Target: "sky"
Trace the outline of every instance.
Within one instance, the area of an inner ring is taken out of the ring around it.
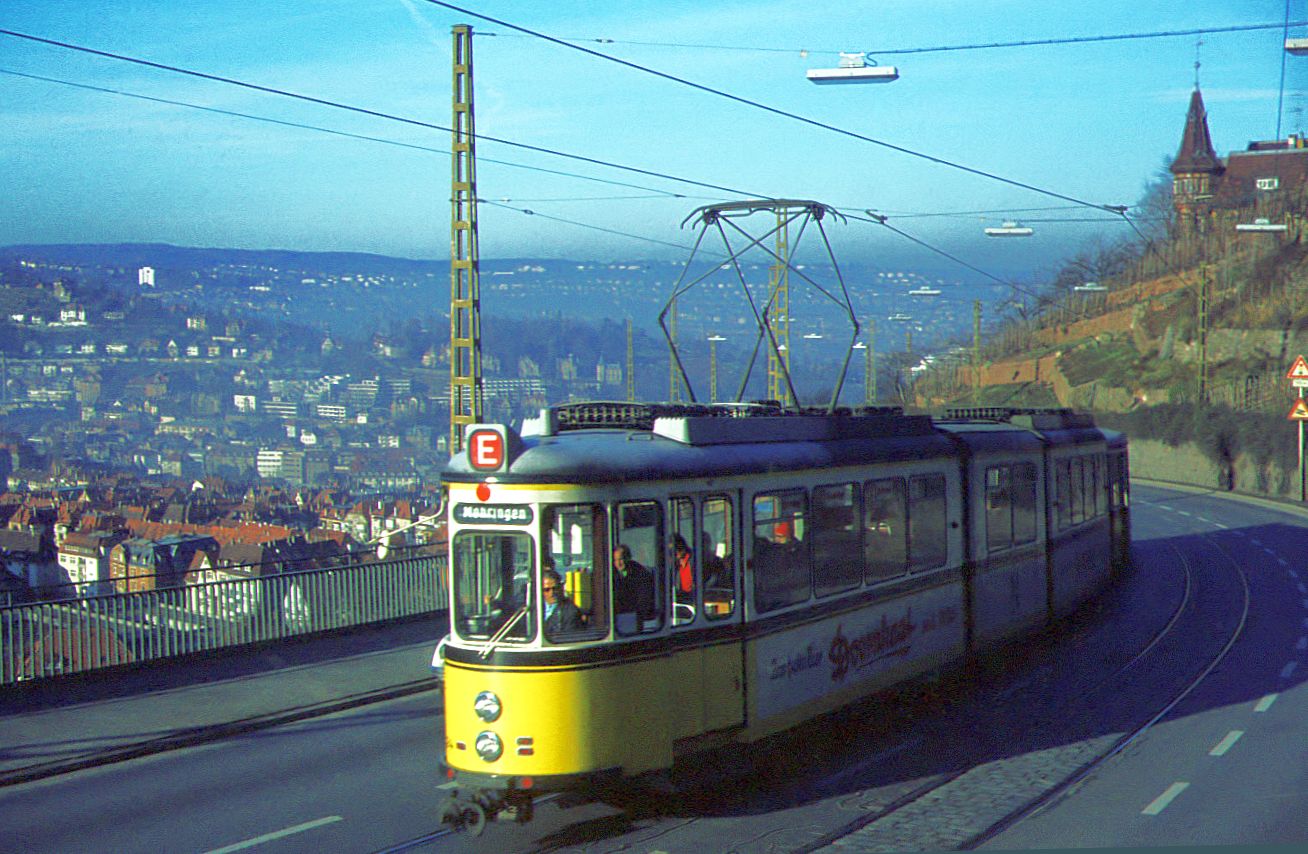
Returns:
[[[1090,241],[1120,238],[1130,226],[1090,205],[1133,205],[1176,153],[1197,69],[1218,154],[1275,136],[1280,105],[1282,135],[1303,128],[1308,57],[1286,57],[1282,98],[1282,29],[1158,38],[1040,46],[900,53],[906,49],[1282,23],[1285,0],[882,0],[878,2],[735,0],[467,0],[461,12],[422,0],[213,0],[203,5],[160,0],[10,0],[0,5],[0,28],[227,78],[411,120],[398,122],[0,34],[0,107],[5,117],[0,243],[160,242],[188,246],[370,252],[413,258],[449,258],[450,134],[451,115],[451,26],[472,24],[476,121],[478,134],[664,175],[656,177],[485,140],[477,143],[481,258],[684,258],[697,233],[681,222],[700,205],[764,196],[815,200],[860,218],[827,223],[838,257],[865,263],[939,261],[930,251],[863,218],[874,209],[905,233],[974,264],[1038,271]],[[889,84],[820,87],[805,80],[806,69],[836,66],[839,51],[860,51],[901,74]],[[520,32],[516,25],[824,125],[819,127]],[[985,238],[982,228],[1019,218],[1037,230],[1028,241]],[[898,151],[891,145],[1047,191],[1038,192]],[[1308,1],[1292,0],[1289,20],[1308,20]],[[1003,209],[1061,208],[1005,214]]]

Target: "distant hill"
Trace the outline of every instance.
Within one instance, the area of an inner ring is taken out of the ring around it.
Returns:
[[[35,255],[51,262],[78,266],[182,268],[189,269],[228,265],[241,265],[309,270],[332,273],[343,272],[392,273],[398,270],[424,272],[438,268],[448,270],[448,261],[409,259],[358,252],[310,252],[277,249],[257,250],[187,247],[158,243],[123,243],[119,244],[27,244],[0,247],[0,260],[16,260]]]
[[[33,256],[57,264],[119,268],[153,267],[186,269],[238,265],[330,273],[401,274],[410,273],[449,273],[449,258],[417,259],[350,251],[323,252],[280,249],[241,249],[179,246],[163,243],[129,243],[95,244],[73,243],[69,244],[14,244],[0,247],[0,261],[10,262]],[[498,258],[481,258],[481,268],[487,271],[507,271],[536,266],[547,273],[615,265],[629,265],[658,270],[680,270],[685,260],[616,259]],[[873,264],[841,260],[841,265],[852,288],[858,285],[866,271],[889,270],[910,270],[927,279],[953,281],[970,276],[963,268],[919,257],[890,255]],[[994,268],[1001,275],[1020,277],[1020,271]],[[806,266],[821,269],[830,267],[825,263],[814,263]]]
[[[0,247],[0,265],[23,260],[84,271],[69,277],[138,294],[136,268],[154,267],[157,285],[148,295],[173,299],[194,309],[292,321],[340,337],[367,338],[374,332],[391,333],[413,320],[434,329],[449,307],[449,259],[410,259],[367,253],[174,246],[166,243],[120,243],[112,244],[28,244]],[[559,316],[596,321],[631,318],[650,333],[657,333],[656,320],[686,269],[686,260],[610,259],[482,258],[482,310],[486,316],[546,320]],[[839,268],[860,323],[880,322],[878,350],[898,350],[911,339],[913,350],[927,353],[970,336],[974,300],[983,301],[987,323],[999,316],[1011,294],[1009,287],[993,281],[975,282],[966,270],[925,263],[919,257],[896,269],[887,258],[874,264],[841,263]],[[716,280],[679,298],[681,333],[688,340],[733,333],[740,343],[754,332],[752,309],[740,293],[734,270],[721,264],[720,256],[708,251],[696,257],[689,281],[711,272]],[[833,295],[839,295],[829,258],[796,263],[804,275],[791,275],[790,308],[796,319],[795,335],[810,335],[809,352],[839,359],[845,354],[828,352],[846,338],[847,321]],[[742,263],[754,294],[769,281],[770,256],[759,252]],[[926,298],[909,294],[912,288],[931,283],[940,294]],[[831,290],[822,297],[803,278],[809,277]]]

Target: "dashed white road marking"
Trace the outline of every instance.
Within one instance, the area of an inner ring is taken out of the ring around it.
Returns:
[[[1142,810],[1142,814],[1149,815],[1158,815],[1182,792],[1189,786],[1189,782],[1177,782],[1172,784],[1169,788],[1156,798]]]
[[[273,832],[207,852],[207,854],[229,854],[233,852],[248,849],[272,841],[311,830],[325,825],[343,821],[342,816],[329,816]]]
[[[1290,661],[1283,668],[1280,674],[1280,678],[1285,679],[1289,678],[1297,667],[1298,663],[1297,661]]]
[[[1211,524],[1213,524],[1218,528],[1224,530],[1228,529],[1228,526],[1220,522],[1215,522]]]
[[[1215,757],[1224,755],[1243,735],[1245,731],[1237,730],[1232,730],[1215,746],[1209,751],[1209,755]]]
[[[1288,566],[1288,562],[1283,558],[1277,558],[1279,565],[1284,566]]]
[[[1272,705],[1275,702],[1279,695],[1278,693],[1273,693],[1263,697],[1256,705],[1253,710],[1254,712],[1259,713],[1266,712]]]
[[[1308,635],[1300,638],[1296,645],[1296,650],[1303,650],[1308,649]]]
[[[1288,570],[1288,574],[1289,574],[1291,578],[1297,579],[1299,577],[1297,572],[1291,569],[1292,570]]]
[[[1263,546],[1260,540],[1256,538],[1251,538],[1250,541],[1252,545],[1257,546]]]
[[[1179,510],[1181,511],[1176,511],[1181,515],[1186,517],[1190,517],[1193,515],[1189,512],[1184,510]]]

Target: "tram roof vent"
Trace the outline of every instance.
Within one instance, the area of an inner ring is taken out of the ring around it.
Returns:
[[[1067,408],[1016,408],[994,407],[947,408],[943,421],[982,421],[1005,422],[1018,426],[1042,430],[1083,428],[1095,426],[1093,418],[1090,414],[1077,412]]]
[[[606,428],[648,430],[652,428],[654,416],[648,404],[600,401],[564,405],[553,407],[549,410],[553,415],[555,429],[559,432],[582,429]]]
[[[787,409],[774,400],[709,404],[691,403],[642,403],[619,401],[599,401],[564,404],[542,409],[539,417],[523,422],[523,436],[553,436],[565,432],[593,429],[608,429],[648,431],[688,444],[722,444],[767,441],[824,440],[872,436],[915,435],[932,431],[930,418],[926,416],[905,416],[900,406],[839,407],[835,412],[819,407]]]
[[[815,442],[928,435],[935,433],[935,429],[929,416],[906,416],[892,412],[881,412],[868,415],[852,415],[848,410],[834,414],[822,410],[810,412],[779,412],[769,416],[761,413],[750,418],[730,419],[685,417],[657,419],[653,428],[656,434],[684,444],[697,446],[781,442]]]
[[[898,417],[904,414],[902,406],[861,406],[854,409],[854,414],[861,416],[869,416]]]
[[[561,432],[591,429],[618,429],[648,431],[653,430],[655,419],[680,417],[723,418],[737,418],[763,414],[778,414],[779,405],[772,402],[708,404],[684,403],[644,403],[621,401],[590,401],[558,405],[541,410],[540,416],[524,422],[524,435],[556,435]]]

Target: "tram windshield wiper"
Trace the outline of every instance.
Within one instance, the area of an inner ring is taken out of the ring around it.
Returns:
[[[525,592],[525,602],[494,634],[486,643],[479,654],[479,658],[486,659],[501,644],[504,638],[522,619],[528,612],[532,604],[532,592],[530,580],[528,580]]]

